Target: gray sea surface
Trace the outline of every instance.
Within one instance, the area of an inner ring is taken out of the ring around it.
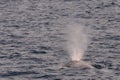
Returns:
[[[0,80],[120,80],[120,0],[0,0]],[[72,22],[77,23],[84,25],[88,34],[89,38],[89,42],[88,47],[84,55],[84,60],[90,62],[98,67],[100,67],[96,65],[104,66],[100,69],[98,68],[92,69],[85,69],[78,67],[68,67],[64,65],[71,60],[68,52],[66,48],[67,37],[66,33],[68,24]]]

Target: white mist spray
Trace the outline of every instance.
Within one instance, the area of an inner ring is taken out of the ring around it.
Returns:
[[[83,56],[85,51],[87,47],[87,35],[85,29],[84,30],[85,27],[79,24],[71,23],[73,24],[69,24],[68,26],[68,30],[67,28],[68,32],[68,44],[67,42],[68,47],[68,51],[70,55],[72,61],[82,61]]]

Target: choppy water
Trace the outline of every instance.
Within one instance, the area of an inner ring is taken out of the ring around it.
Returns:
[[[120,0],[0,0],[0,80],[120,80]],[[91,39],[85,54],[84,59],[87,61],[104,66],[102,69],[84,69],[71,67],[67,67],[63,66],[68,60],[69,62],[69,57],[67,52],[65,48],[66,38],[65,30],[68,23],[69,23],[72,21],[85,25]]]

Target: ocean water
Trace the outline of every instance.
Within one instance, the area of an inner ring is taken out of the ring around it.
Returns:
[[[0,80],[120,80],[120,0],[0,0]],[[67,37],[66,32],[68,24],[73,23],[71,22],[78,23],[84,25],[89,37],[89,43],[87,48],[84,54],[84,60],[92,63],[98,68],[90,69],[75,67],[65,66],[70,60],[69,54],[66,48]]]

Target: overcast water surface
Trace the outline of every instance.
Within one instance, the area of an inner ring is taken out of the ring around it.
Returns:
[[[120,0],[0,0],[0,80],[120,80]],[[84,60],[88,61],[94,64],[103,66],[99,69],[85,69],[77,67],[78,68],[72,67],[68,67],[64,65],[70,61],[70,57],[65,45],[67,40],[66,30],[67,24],[72,23],[70,22],[78,23],[85,26],[89,37],[89,44],[87,49],[84,55]]]

